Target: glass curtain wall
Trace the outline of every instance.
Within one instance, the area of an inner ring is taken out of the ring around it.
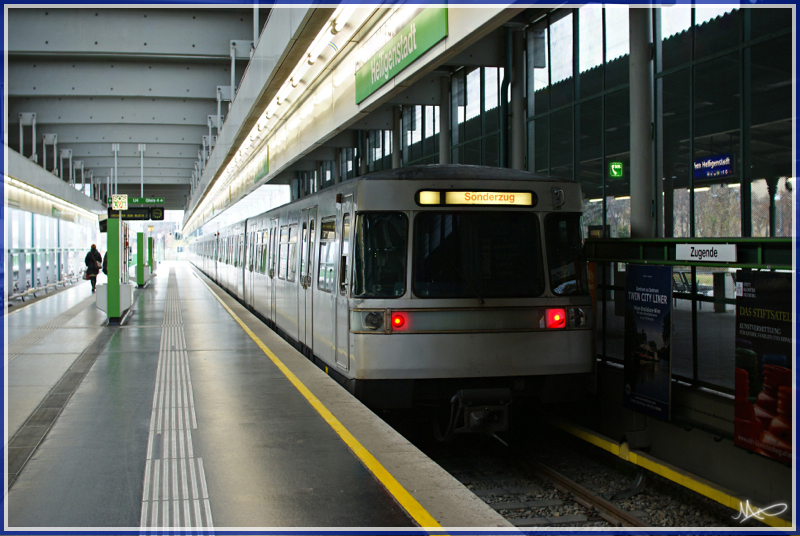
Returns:
[[[740,9],[729,6],[690,7],[680,5],[652,10],[656,40],[656,80],[658,167],[664,199],[664,237],[754,236],[790,236],[792,225],[792,62],[791,9]],[[527,35],[528,169],[575,179],[581,182],[585,198],[584,228],[606,224],[618,238],[630,235],[630,154],[628,7],[587,6],[557,11],[531,25]],[[483,73],[478,69],[453,76],[454,113],[453,152],[464,163],[479,163],[478,146],[471,140],[482,134],[479,101]],[[609,173],[611,163],[622,168],[622,173]],[[713,164],[728,157],[731,165],[724,167]],[[769,224],[770,206],[774,215],[774,231]]]
[[[584,235],[590,227],[609,225],[611,236],[630,236],[630,183],[627,174],[609,177],[608,170],[611,163],[621,164],[623,170],[629,169],[630,133],[628,78],[628,7],[603,8],[596,6],[585,6],[578,9],[559,10],[534,23],[527,32],[528,140],[528,170],[577,180],[582,184],[584,195]]]
[[[456,72],[451,78],[451,162],[455,164],[464,164],[494,166],[500,166],[499,130],[500,122],[500,89],[504,75],[504,69],[499,67],[481,67],[483,68],[462,69]]]
[[[677,5],[653,10],[655,89],[656,190],[663,196],[663,237],[688,237],[791,236],[794,222],[792,206],[795,184],[792,174],[793,94],[791,9]],[[623,6],[586,6],[556,11],[530,25],[527,36],[528,170],[573,178],[581,183],[584,196],[583,228],[586,237],[590,228],[619,237],[630,236],[630,162],[629,9]],[[675,267],[680,286],[674,306],[682,340],[688,344],[674,364],[675,376],[726,391],[733,388],[733,368],[719,362],[717,355],[732,355],[732,348],[720,348],[720,338],[733,343],[734,319],[730,305],[724,314],[713,314],[711,289],[724,283],[726,299],[733,300],[732,277],[709,269]],[[608,287],[601,311],[604,335],[598,350],[610,359],[621,359],[622,345],[613,334],[623,329],[614,298],[621,296],[624,273],[607,266],[608,274],[597,274]],[[454,116],[470,120],[468,72],[453,84]],[[453,132],[454,155],[461,146]],[[469,127],[459,122],[459,136]],[[714,332],[713,340],[703,336]]]

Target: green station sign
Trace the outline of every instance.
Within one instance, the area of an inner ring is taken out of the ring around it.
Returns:
[[[617,178],[623,178],[624,168],[623,162],[619,161],[612,161],[608,163],[608,177],[616,179]]]
[[[259,167],[257,168],[255,173],[253,182],[257,182],[262,178],[269,173],[269,147],[267,144],[265,153],[263,158],[260,163]]]
[[[129,205],[139,205],[160,204],[164,204],[165,201],[164,198],[156,197],[143,197],[133,198],[129,197],[127,201]],[[107,204],[111,205],[112,201],[110,197]]]
[[[356,103],[359,104],[448,35],[448,16],[447,7],[441,8],[426,8],[399,31],[369,59],[361,67],[356,73]]]

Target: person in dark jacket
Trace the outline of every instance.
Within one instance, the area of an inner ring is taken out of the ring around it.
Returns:
[[[96,289],[96,279],[102,263],[102,258],[100,253],[97,249],[95,244],[92,244],[91,248],[85,257],[86,273],[91,282],[92,289],[92,293],[94,293]]]

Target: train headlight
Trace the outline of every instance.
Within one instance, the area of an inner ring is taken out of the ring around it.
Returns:
[[[554,309],[546,309],[544,319],[544,326],[548,329],[562,329],[566,327],[566,311],[562,308],[556,308]]]
[[[383,329],[384,325],[384,316],[383,312],[374,311],[369,313],[368,313],[364,319],[364,323],[367,328],[371,330],[376,330]]]

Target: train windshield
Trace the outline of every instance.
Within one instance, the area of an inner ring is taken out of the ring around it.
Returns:
[[[588,282],[586,270],[586,265],[582,252],[582,243],[580,219],[580,214],[570,213],[562,214],[549,214],[545,220],[545,232],[546,236],[550,283],[553,293],[560,295],[588,294]]]
[[[402,296],[406,290],[406,271],[408,220],[407,214],[399,212],[387,213],[358,213],[355,231],[355,253],[353,283],[353,296],[364,298],[392,298]]]
[[[538,217],[534,213],[517,211],[481,212],[421,212],[415,217],[413,290],[416,296],[423,298],[477,298],[532,297],[541,295],[544,289],[544,282]]]

